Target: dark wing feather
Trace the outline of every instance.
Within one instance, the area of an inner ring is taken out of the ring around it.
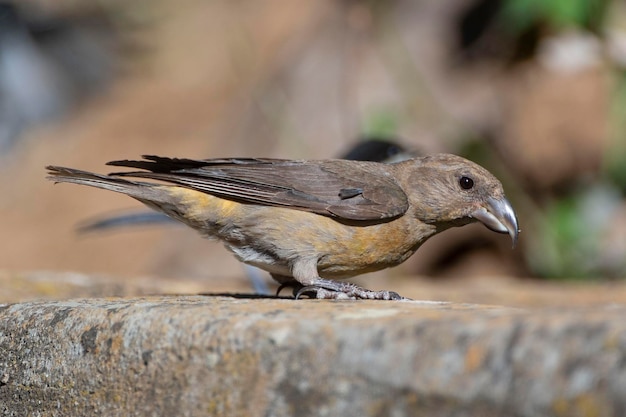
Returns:
[[[409,209],[406,195],[388,172],[387,165],[369,162],[337,160],[313,161],[299,161],[275,159],[219,159],[199,160],[166,158],[154,156],[144,156],[144,161],[112,161],[109,165],[138,168],[146,171],[120,172],[111,175],[148,178],[172,183],[220,197],[246,203],[287,207],[350,220],[376,220],[397,217]]]

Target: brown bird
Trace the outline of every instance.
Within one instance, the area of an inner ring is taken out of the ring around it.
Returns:
[[[303,294],[332,299],[401,299],[397,293],[389,291],[373,291],[335,280],[390,267],[404,262],[431,236],[452,227],[480,221],[493,231],[510,234],[514,246],[519,232],[515,213],[505,197],[501,183],[489,172],[475,163],[454,155],[440,154],[389,164],[373,162],[338,160],[315,161],[250,158],[197,160],[146,156],[140,161],[125,160],[108,162],[108,165],[135,168],[142,170],[103,175],[64,167],[48,166],[50,180],[92,186],[126,194],[150,207],[186,224],[206,237],[219,239],[241,261],[268,271],[280,284],[294,286],[296,298]],[[144,178],[165,183],[126,180],[122,177]]]

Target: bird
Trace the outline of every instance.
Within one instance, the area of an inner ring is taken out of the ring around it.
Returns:
[[[395,266],[407,260],[429,238],[450,228],[479,221],[492,231],[509,234],[514,248],[519,234],[517,217],[498,179],[484,168],[464,158],[450,154],[434,154],[388,164],[376,162],[334,159],[320,160],[297,160],[262,158],[218,158],[201,160],[144,155],[141,160],[113,160],[106,165],[134,169],[105,175],[61,166],[47,166],[48,178],[57,183],[71,183],[90,186],[124,194],[193,228],[205,237],[219,240],[239,260],[267,271],[282,286],[293,286],[295,298],[404,300],[394,291],[365,289],[342,279]]]
[[[141,226],[176,225],[184,227],[181,223],[161,212],[149,210],[127,211],[115,214],[107,214],[94,219],[83,222],[77,230],[81,233],[97,233]],[[341,159],[371,161],[390,163],[400,161],[416,155],[412,152],[406,149],[397,138],[388,136],[381,136],[363,135],[350,148],[339,157]],[[245,265],[245,274],[255,292],[260,295],[272,293],[265,280],[257,268]]]

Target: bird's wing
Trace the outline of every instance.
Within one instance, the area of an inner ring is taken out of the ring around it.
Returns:
[[[110,174],[115,176],[138,177],[159,180],[175,184],[230,200],[246,203],[293,208],[348,220],[368,221],[393,218],[403,214],[408,208],[407,196],[388,171],[386,165],[370,162],[335,160],[313,161],[302,161],[251,158],[245,159],[216,159],[200,160],[169,158],[148,155],[141,161],[122,160],[109,162],[110,165],[134,168],[145,170]]]

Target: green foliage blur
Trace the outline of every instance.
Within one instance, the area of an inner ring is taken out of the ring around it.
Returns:
[[[609,0],[507,0],[504,5],[502,19],[508,24],[504,26],[519,32],[526,30],[532,25],[539,21],[552,28],[559,30],[569,28],[583,28],[594,31],[602,27]]]

